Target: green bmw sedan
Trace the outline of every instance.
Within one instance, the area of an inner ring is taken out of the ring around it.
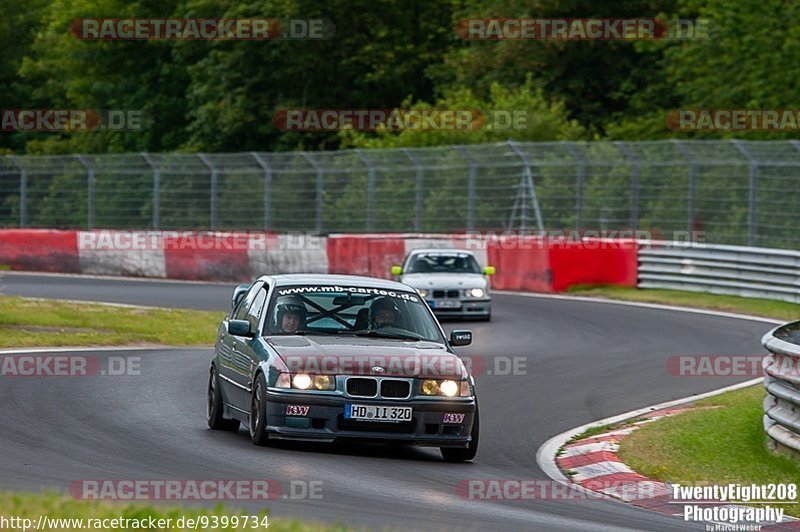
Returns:
[[[445,461],[468,461],[476,456],[479,437],[479,415],[474,378],[452,348],[471,344],[471,331],[453,330],[448,340],[428,305],[415,289],[401,283],[359,276],[294,274],[261,277],[250,285],[240,285],[233,291],[231,312],[220,325],[208,379],[207,419],[210,429],[236,431],[242,423],[248,427],[252,442],[264,446],[276,438],[326,442],[359,441],[395,442],[438,447]]]

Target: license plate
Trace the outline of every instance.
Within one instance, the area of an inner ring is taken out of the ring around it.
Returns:
[[[434,308],[445,309],[456,309],[461,307],[461,302],[457,300],[437,300]]]
[[[380,406],[345,404],[344,418],[361,421],[390,422],[408,422],[412,420],[412,407]]]

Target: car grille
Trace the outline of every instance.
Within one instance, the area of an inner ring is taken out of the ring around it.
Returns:
[[[347,379],[346,384],[346,391],[349,396],[358,397],[378,397],[396,399],[404,399],[410,396],[411,388],[411,379],[392,379],[394,378],[381,379],[369,377],[352,377]],[[380,388],[380,394],[377,392]]]
[[[404,398],[410,396],[410,384],[408,381],[398,380],[383,380],[381,383],[381,396],[388,398]]]
[[[373,397],[377,394],[377,380],[370,378],[348,378],[346,387],[348,395],[354,396]]]
[[[432,290],[432,294],[434,298],[459,298],[459,290]]]

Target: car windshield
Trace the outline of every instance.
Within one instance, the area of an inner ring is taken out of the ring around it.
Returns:
[[[406,273],[481,273],[480,267],[474,257],[469,254],[424,254],[420,253],[412,256],[406,269]]]
[[[336,335],[348,335],[405,340],[445,342],[438,325],[422,299],[416,293],[403,291],[372,288],[360,286],[326,286],[322,285],[306,286],[276,286],[269,308],[264,333],[271,335],[305,334]]]

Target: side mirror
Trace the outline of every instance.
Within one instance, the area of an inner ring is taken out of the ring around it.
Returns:
[[[450,336],[450,342],[451,346],[455,347],[462,346],[469,346],[472,342],[472,332],[469,330],[452,330]]]
[[[391,267],[391,274],[394,276],[398,276],[402,275],[402,267],[397,265],[395,265]]]
[[[496,270],[494,266],[486,266],[484,269],[484,274],[488,276],[492,276],[496,274]]]
[[[235,308],[241,299],[248,291],[251,285],[245,284],[241,284],[234,288],[231,300],[231,309]]]
[[[234,320],[228,320],[228,333],[235,336],[249,337],[253,337],[254,334],[251,331],[250,322],[246,320]]]

